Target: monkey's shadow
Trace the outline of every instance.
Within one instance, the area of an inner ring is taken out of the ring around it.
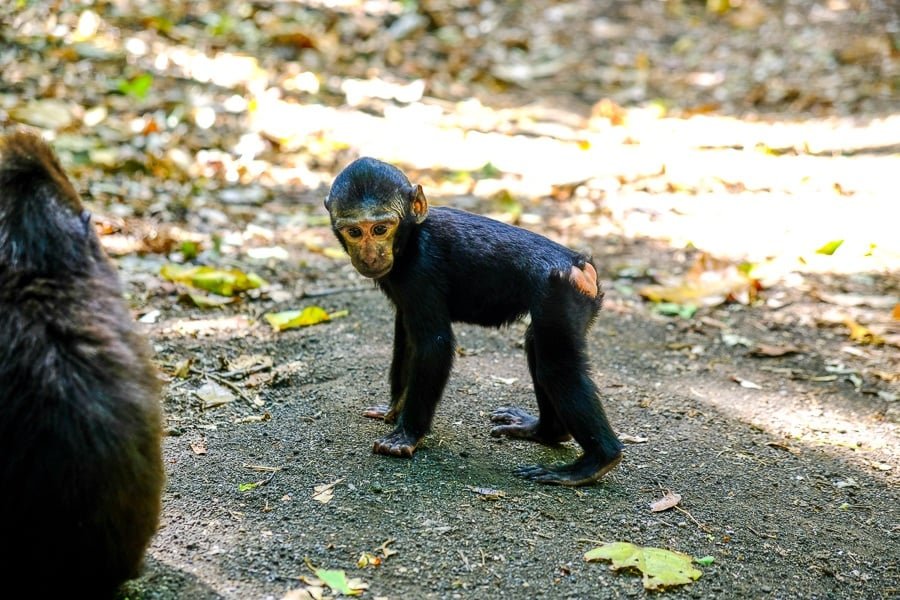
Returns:
[[[126,582],[120,589],[116,595],[114,600],[219,600],[224,598],[194,575],[173,568],[149,556],[146,559],[143,573],[140,578]]]

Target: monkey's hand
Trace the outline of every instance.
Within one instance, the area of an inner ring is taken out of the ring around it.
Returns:
[[[373,448],[374,453],[408,458],[412,457],[421,438],[413,435],[402,429],[398,428],[391,433],[375,441]]]
[[[388,424],[396,422],[397,412],[393,406],[383,405],[377,405],[366,408],[363,412],[364,417],[383,420]]]
[[[543,430],[539,419],[523,409],[518,407],[500,407],[491,414],[491,421],[496,424],[490,431],[491,437],[499,437],[505,435],[509,437],[529,440],[548,445],[557,444],[571,439],[571,435],[567,432],[548,432]]]

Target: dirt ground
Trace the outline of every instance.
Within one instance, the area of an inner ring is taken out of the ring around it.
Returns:
[[[247,2],[243,0],[72,2],[5,2],[0,13],[0,126],[29,124],[45,131],[90,207],[164,377],[166,487],[161,527],[149,551],[145,574],[125,587],[121,598],[156,600],[274,599],[309,585],[315,568],[338,569],[368,585],[362,598],[621,598],[645,596],[639,576],[584,561],[584,553],[603,542],[626,541],[713,559],[697,582],[662,592],[666,598],[880,599],[900,597],[900,247],[895,178],[900,162],[900,17],[895,0],[749,0],[725,2],[635,0],[494,2],[490,0]],[[430,434],[410,461],[371,454],[372,444],[389,426],[361,416],[362,408],[387,401],[393,315],[388,301],[338,254],[320,203],[340,167],[361,153],[397,162],[425,187],[431,201],[508,219],[594,256],[607,298],[589,337],[592,370],[611,423],[628,442],[623,462],[598,485],[575,489],[536,485],[512,474],[517,465],[571,461],[579,450],[571,443],[554,448],[490,437],[490,412],[504,404],[536,408],[523,350],[523,323],[497,331],[458,325],[456,365]],[[701,307],[695,314],[668,316],[640,295],[644,286],[687,276],[703,259],[702,250],[736,268],[745,260],[770,270],[753,298]],[[159,272],[166,263],[192,261],[184,244],[193,245],[198,263],[257,271],[269,284],[219,308],[201,309]],[[321,325],[274,333],[262,315],[312,305],[346,315]],[[652,513],[649,505],[670,491],[683,497],[675,508]],[[844,239],[832,256],[815,250]],[[366,555],[381,564],[359,566]]]
[[[811,293],[820,288],[870,296],[898,293],[896,278],[859,274],[846,277],[809,276],[797,287],[780,284],[764,292],[781,306],[730,304],[703,310],[690,320],[658,316],[632,290],[649,271],[678,272],[694,260],[691,252],[675,251],[657,242],[612,237],[593,248],[609,295],[590,336],[591,364],[611,420],[619,432],[646,441],[628,444],[623,463],[599,485],[577,489],[541,486],[516,478],[511,471],[520,464],[571,460],[578,452],[573,444],[552,448],[489,437],[489,411],[501,405],[535,406],[522,348],[523,324],[497,330],[458,326],[460,355],[431,433],[411,461],[372,455],[371,444],[388,426],[361,416],[362,407],[386,400],[393,313],[386,300],[348,266],[316,273],[323,256],[310,254],[306,268],[276,272],[288,290],[317,273],[320,278],[304,293],[330,292],[301,302],[350,313],[330,323],[276,334],[253,318],[261,312],[299,304],[294,298],[280,304],[264,298],[211,315],[173,306],[163,293],[149,299],[142,314],[158,306],[162,317],[148,329],[164,371],[191,357],[195,375],[169,384],[165,400],[169,434],[164,443],[169,482],[165,494],[163,524],[151,548],[145,577],[130,585],[130,598],[280,598],[312,573],[309,566],[343,570],[370,585],[364,598],[631,597],[643,594],[640,579],[582,560],[583,553],[603,541],[626,541],[716,558],[695,584],[665,592],[672,598],[888,598],[898,595],[900,576],[897,402],[875,392],[894,389],[866,373],[897,367],[896,348],[870,346],[852,355],[841,351],[846,333],[839,327],[820,327],[806,317],[829,309]],[[271,356],[278,375],[259,388],[243,387],[248,399],[261,398],[258,407],[239,398],[206,411],[196,393],[206,373],[226,373],[237,356]],[[728,334],[771,345],[797,347],[796,355],[756,358],[746,345],[727,345]],[[683,495],[678,509],[653,514],[647,507],[669,490]],[[358,568],[357,561],[365,551],[380,556],[382,547],[395,551],[378,567]],[[182,328],[190,318],[206,320],[202,334],[187,336]],[[335,483],[331,501],[314,500],[316,486]],[[731,377],[754,381],[761,389],[740,387]],[[133,294],[143,293],[140,276],[129,283]],[[856,386],[849,373],[866,374]],[[262,482],[246,492],[241,484]]]

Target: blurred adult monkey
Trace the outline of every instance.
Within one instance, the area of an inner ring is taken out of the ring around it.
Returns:
[[[607,420],[596,387],[589,375],[586,334],[600,308],[603,295],[593,263],[586,257],[537,234],[478,215],[445,207],[430,208],[421,186],[412,184],[398,168],[371,158],[359,158],[338,174],[325,202],[335,234],[359,273],[374,280],[396,307],[394,349],[390,372],[391,403],[368,408],[364,415],[396,424],[394,430],[374,443],[373,452],[410,458],[427,432],[451,371],[455,350],[452,322],[463,322],[492,327],[506,325],[529,313],[532,320],[525,333],[525,349],[539,412],[537,417],[518,407],[500,407],[492,413],[492,433],[551,445],[574,438],[584,451],[573,463],[556,466],[534,465],[520,467],[516,473],[537,482],[573,486],[589,484],[599,480],[621,460],[623,447]]]
[[[122,582],[138,575],[145,551],[158,525],[164,476],[161,454],[161,418],[159,384],[146,342],[135,332],[113,267],[105,256],[87,213],[51,149],[37,136],[20,130],[0,137],[0,490],[0,580],[20,582],[33,598],[111,597]]]

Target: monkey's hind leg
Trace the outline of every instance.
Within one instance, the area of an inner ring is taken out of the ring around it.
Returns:
[[[512,406],[499,407],[491,414],[491,421],[494,425],[489,433],[493,437],[507,436],[513,438],[524,439],[548,445],[558,444],[570,440],[571,436],[557,414],[552,402],[537,378],[533,328],[529,325],[525,335],[525,346],[528,365],[532,379],[539,410],[539,416],[534,416],[523,408]]]
[[[541,406],[540,420],[556,417],[561,428],[575,438],[584,453],[571,464],[556,466],[526,466],[516,470],[517,474],[541,483],[575,486],[589,484],[603,477],[621,460],[623,447],[610,426],[600,401],[598,391],[589,374],[585,337],[586,332],[599,307],[600,292],[596,282],[596,273],[589,262],[580,268],[576,265],[571,272],[556,271],[550,278],[549,291],[539,312],[533,315],[533,351],[535,387],[543,390],[547,407]]]

